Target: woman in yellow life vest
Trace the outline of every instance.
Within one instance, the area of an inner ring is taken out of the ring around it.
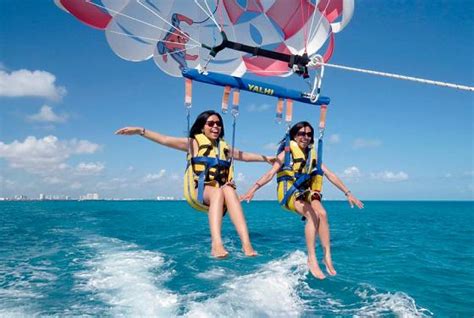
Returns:
[[[267,183],[277,174],[278,186],[277,190],[279,203],[285,208],[295,212],[304,217],[308,221],[305,226],[305,234],[308,253],[308,266],[311,273],[320,280],[326,278],[319,266],[316,256],[316,238],[318,234],[324,251],[323,263],[325,264],[327,273],[332,276],[336,275],[331,256],[329,226],[326,211],[321,202],[322,179],[323,175],[332,183],[344,193],[351,207],[363,208],[363,204],[352,194],[338,177],[323,164],[319,164],[314,144],[314,129],[309,123],[304,121],[296,124],[290,129],[286,139],[282,143],[286,150],[280,149],[272,168],[259,179],[255,184],[241,199],[249,202],[257,190]]]
[[[242,243],[242,249],[246,256],[253,256],[258,255],[252,246],[243,210],[234,185],[232,173],[231,158],[242,161],[253,162],[266,162],[270,163],[274,162],[274,157],[267,157],[262,155],[239,151],[228,146],[224,139],[224,130],[222,117],[214,111],[205,111],[199,115],[190,130],[189,138],[172,137],[140,127],[125,127],[118,130],[114,134],[123,135],[139,135],[165,146],[183,151],[188,152],[188,165],[185,178],[185,196],[191,206],[199,210],[208,211],[208,216],[211,235],[211,255],[218,258],[226,257],[228,253],[223,244],[221,234],[222,220],[225,213],[227,211],[237,231]]]

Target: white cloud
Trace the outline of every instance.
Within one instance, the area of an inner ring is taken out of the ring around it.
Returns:
[[[82,188],[84,186],[81,183],[77,182],[72,182],[74,183],[70,184],[69,188],[73,190],[77,190]]]
[[[32,121],[41,122],[61,123],[65,123],[69,117],[65,114],[57,115],[50,106],[46,105],[43,105],[38,113],[33,115],[28,116],[28,119]]]
[[[470,170],[472,171],[466,171],[464,172],[464,176],[473,177],[474,177],[474,170]]]
[[[338,134],[333,134],[329,136],[328,141],[331,144],[336,144],[340,142],[341,140],[340,135]]]
[[[353,148],[356,149],[367,148],[371,148],[378,147],[382,145],[382,143],[381,141],[376,139],[370,140],[361,138],[357,138],[354,142],[353,144]]]
[[[11,97],[28,97],[26,96],[42,97],[54,100],[59,100],[66,95],[66,89],[61,86],[55,86],[56,77],[54,75],[48,72],[39,70],[33,71],[23,69],[9,73],[3,70],[0,70],[0,96]]]
[[[146,175],[143,179],[143,182],[148,183],[155,182],[160,180],[163,179],[166,173],[166,171],[165,169],[161,169],[159,173],[155,174],[150,174]]]
[[[121,189],[125,189],[129,190],[132,187],[136,186],[138,184],[135,182],[131,183],[125,178],[113,178],[109,180],[104,180],[99,182],[95,185],[98,190],[113,191],[117,191]]]
[[[59,184],[63,184],[66,182],[58,177],[52,176],[48,176],[43,179],[44,182],[48,184],[55,185]]]
[[[0,158],[5,158],[11,167],[14,168],[24,169],[31,173],[43,175],[47,175],[52,172],[60,170],[65,170],[69,166],[64,162],[73,155],[86,154],[94,154],[100,147],[99,145],[86,140],[78,140],[76,139],[61,141],[55,136],[50,135],[40,139],[33,136],[29,136],[22,142],[16,140],[9,144],[4,143],[0,141]]]
[[[2,187],[7,188],[11,188],[15,186],[15,182],[9,179],[5,178],[0,175],[0,188]]]
[[[384,171],[383,172],[373,173],[371,173],[371,177],[372,179],[381,180],[387,182],[399,182],[408,180],[409,177],[408,174],[402,171],[398,172]]]
[[[248,111],[251,112],[263,112],[269,110],[271,107],[271,105],[267,104],[255,105],[257,104],[250,104],[247,108]]]
[[[356,166],[352,166],[345,169],[342,174],[343,177],[352,179],[356,179],[362,176],[361,172],[360,172],[359,168],[355,167]]]
[[[81,162],[76,166],[75,171],[77,174],[82,175],[94,175],[98,174],[104,170],[105,166],[103,163],[97,162],[93,162],[87,163]]]

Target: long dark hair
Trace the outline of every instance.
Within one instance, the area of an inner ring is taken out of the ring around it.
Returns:
[[[314,144],[314,129],[310,123],[306,121],[302,121],[293,125],[289,130],[290,140],[295,140],[295,138],[299,130],[303,128],[308,127],[311,129],[311,138],[310,145]],[[281,153],[284,150],[286,138],[286,134],[281,141],[279,143],[279,148],[278,146],[277,154]]]
[[[293,125],[289,132],[291,141],[292,140],[294,140],[299,130],[303,128],[309,127],[311,130],[311,139],[310,144],[314,144],[314,129],[310,123],[306,121],[302,121]]]
[[[222,118],[220,114],[212,110],[207,110],[209,111],[205,111],[198,115],[190,130],[189,135],[190,138],[194,138],[196,134],[201,134],[205,124],[210,116],[215,115],[218,117],[222,125],[221,130],[219,137],[219,138],[223,138],[224,136],[224,123]]]

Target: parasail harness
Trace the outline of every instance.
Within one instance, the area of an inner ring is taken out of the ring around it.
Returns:
[[[187,121],[187,133],[188,137],[187,158],[187,166],[185,176],[184,189],[185,197],[189,204],[194,208],[201,211],[207,211],[208,207],[204,202],[204,191],[205,185],[210,185],[215,187],[219,187],[227,183],[233,181],[234,171],[234,155],[236,124],[237,118],[239,114],[239,108],[240,92],[237,88],[233,90],[229,85],[224,88],[224,94],[222,100],[222,112],[227,114],[231,90],[233,94],[231,113],[233,117],[232,134],[232,144],[230,149],[224,140],[219,139],[215,148],[209,139],[202,134],[194,136],[199,145],[198,153],[193,158],[190,132],[190,116],[192,105],[192,80],[187,78],[185,81],[185,102]]]
[[[322,169],[323,157],[323,141],[327,108],[326,104],[321,106],[319,125],[319,134],[316,152],[314,146],[306,150],[305,154],[294,141],[290,140],[290,135],[289,130],[290,126],[288,121],[288,130],[277,154],[284,150],[285,154],[284,164],[277,174],[278,192],[278,198],[280,205],[290,210],[294,210],[293,202],[290,204],[289,200],[295,194],[299,197],[310,191],[317,192],[321,197],[322,186],[324,173]]]

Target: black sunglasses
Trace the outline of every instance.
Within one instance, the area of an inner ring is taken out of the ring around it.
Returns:
[[[305,136],[310,138],[314,135],[313,134],[312,132],[297,132],[297,136],[299,137],[303,137]]]
[[[222,123],[219,121],[206,121],[206,125],[210,127],[215,127],[213,126],[217,125],[217,127],[222,127]]]

